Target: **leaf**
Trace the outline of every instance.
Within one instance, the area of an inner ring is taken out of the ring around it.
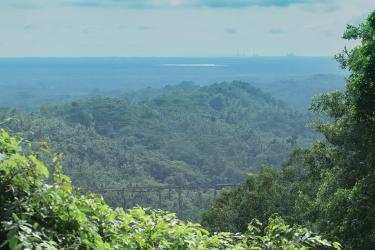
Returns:
[[[32,155],[33,156],[29,156],[29,158],[33,164],[34,164],[36,173],[37,173],[42,176],[46,178],[48,178],[49,174],[49,172],[46,166],[34,156]]]
[[[64,154],[60,152],[60,153],[55,154],[52,160],[53,163],[56,163],[62,160],[63,155]]]
[[[343,249],[342,248],[342,245],[341,244],[337,242],[333,242],[332,246],[336,249],[339,250]]]
[[[6,156],[0,153],[0,161],[6,160],[8,158]]]

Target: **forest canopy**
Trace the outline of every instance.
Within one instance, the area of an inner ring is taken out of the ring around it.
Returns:
[[[255,171],[263,164],[281,165],[289,149],[297,144],[308,145],[316,135],[304,126],[310,117],[290,109],[281,102],[246,83],[240,82],[214,84],[206,87],[183,84],[154,97],[131,102],[124,98],[97,97],[59,106],[44,107],[38,112],[29,114],[11,111],[2,113],[3,117],[12,117],[12,121],[6,124],[11,131],[25,133],[27,138],[34,141],[46,141],[56,150],[65,154],[64,162],[67,173],[72,174],[73,182],[80,181],[80,186],[99,186],[98,179],[86,184],[83,176],[89,176],[85,169],[89,163],[91,171],[107,171],[100,182],[106,182],[105,175],[111,175],[111,183],[122,182],[125,175],[128,182],[137,177],[139,182],[146,182],[180,184],[189,184],[231,182],[235,183],[241,180],[246,171]],[[72,172],[80,172],[79,180]],[[149,179],[143,181],[139,178]]]
[[[304,126],[311,117],[305,114],[291,110],[282,102],[244,82],[229,82],[202,87],[189,83],[184,83],[177,86],[164,88],[161,93],[147,97],[139,97],[132,101],[124,98],[97,97],[74,102],[64,105],[45,107],[35,113],[25,113],[14,111],[2,112],[3,119],[11,118],[4,126],[14,133],[22,133],[23,137],[35,142],[47,142],[55,152],[63,153],[64,173],[69,175],[75,185],[93,191],[105,187],[123,187],[129,185],[212,185],[224,183],[236,184],[242,181],[245,172],[257,172],[262,164],[280,166],[285,159],[289,150],[298,144],[307,145],[317,136]],[[186,204],[187,216],[198,221],[200,213],[194,204]],[[119,206],[118,198],[113,197],[114,205]],[[166,208],[176,211],[171,203]],[[48,155],[44,159],[48,162]]]

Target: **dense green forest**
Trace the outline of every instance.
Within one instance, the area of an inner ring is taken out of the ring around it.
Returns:
[[[102,187],[120,187],[128,185],[201,185],[224,183],[239,183],[247,171],[257,172],[262,164],[280,165],[286,158],[288,151],[296,145],[308,145],[317,136],[305,126],[310,116],[289,109],[286,105],[246,83],[240,82],[214,84],[206,87],[200,87],[187,82],[174,87],[167,87],[158,95],[152,97],[140,96],[131,102],[126,98],[96,97],[59,106],[44,107],[40,111],[29,114],[15,111],[2,111],[3,120],[13,118],[4,124],[10,131],[19,132],[30,141],[45,141],[57,152],[64,153],[64,173],[69,174],[74,184],[89,190],[96,190]],[[199,214],[194,209],[186,215],[191,219],[196,219]],[[170,204],[165,208],[175,211],[175,204]],[[122,205],[116,201],[113,205]],[[119,200],[113,196],[112,200]]]
[[[24,132],[28,139],[34,141],[46,141],[56,150],[65,154],[64,164],[67,171],[77,172],[81,176],[96,174],[103,180],[97,178],[88,183],[80,177],[80,187],[97,187],[102,183],[114,184],[123,183],[125,175],[127,182],[135,181],[139,183],[198,184],[206,183],[237,182],[243,179],[243,173],[250,170],[254,171],[263,164],[281,165],[291,147],[298,144],[307,145],[314,137],[314,133],[305,127],[308,116],[288,109],[284,104],[246,83],[235,82],[216,84],[206,87],[180,85],[167,93],[145,100],[131,102],[124,98],[92,98],[60,106],[46,107],[37,112],[30,114],[13,111],[2,112],[3,119],[12,118],[6,125],[12,132]],[[106,171],[101,174],[94,171]],[[110,180],[106,180],[106,176],[110,176]]]
[[[320,118],[315,123],[315,129],[323,135],[324,139],[316,141],[311,147],[295,149],[284,163],[281,170],[264,167],[259,175],[249,175],[241,186],[233,190],[223,193],[203,216],[203,225],[213,230],[246,231],[246,224],[254,218],[264,219],[271,214],[277,213],[290,223],[295,223],[313,228],[328,237],[338,239],[349,249],[375,249],[375,173],[374,169],[375,135],[375,14],[374,11],[365,23],[356,27],[349,25],[344,35],[345,39],[360,40],[362,44],[349,51],[345,49],[342,54],[335,56],[343,67],[349,69],[351,73],[347,80],[346,90],[321,95],[312,103],[311,108]]]

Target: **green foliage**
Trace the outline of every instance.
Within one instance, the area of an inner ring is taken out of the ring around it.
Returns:
[[[68,177],[60,173],[62,167],[58,164],[59,156],[54,157],[55,165],[52,180],[48,181],[48,171],[44,163],[38,160],[35,153],[27,155],[22,154],[19,143],[1,129],[0,142],[0,152],[2,157],[0,164],[0,248],[5,249],[149,249],[257,249],[293,249],[325,247],[337,246],[317,237],[312,237],[307,230],[296,228],[290,228],[277,218],[272,219],[271,228],[265,228],[264,233],[253,226],[249,226],[248,234],[243,235],[228,233],[217,233],[211,234],[199,225],[186,222],[176,219],[175,215],[166,213],[160,210],[153,210],[138,208],[131,209],[126,212],[122,209],[113,209],[103,202],[102,198],[87,192],[83,193],[73,188]]]
[[[350,51],[346,50],[337,57],[343,67],[349,69],[350,75],[347,81],[347,90],[340,93],[325,94],[318,98],[312,106],[313,110],[329,116],[333,119],[328,122],[321,121],[317,123],[317,129],[327,138],[321,152],[309,151],[310,159],[301,161],[310,169],[319,169],[315,175],[320,185],[316,193],[312,198],[314,202],[313,210],[318,214],[315,222],[321,230],[339,238],[355,249],[371,249],[375,247],[375,202],[373,198],[375,193],[375,173],[373,167],[375,163],[374,150],[375,152],[375,60],[375,10],[365,22],[357,27],[349,25],[343,37],[347,39],[361,40],[361,44]],[[325,155],[327,164],[321,165],[321,153]]]
[[[248,224],[254,217],[262,221],[266,221],[268,217],[277,212],[281,213],[281,209],[291,207],[285,197],[287,193],[283,185],[278,183],[279,173],[278,171],[270,167],[265,167],[260,171],[259,175],[249,174],[243,184],[229,191],[222,192],[218,199],[212,204],[208,210],[203,213],[202,218],[202,224],[211,230],[220,231],[245,232]]]
[[[287,249],[291,250],[298,249],[314,249],[318,248],[323,249],[341,249],[341,245],[336,242],[332,243],[322,238],[318,235],[313,233],[307,229],[299,226],[294,226],[292,227],[286,224],[282,218],[274,215],[270,217],[266,226],[256,219],[254,219],[248,226],[245,236],[246,240],[251,243],[251,249]]]

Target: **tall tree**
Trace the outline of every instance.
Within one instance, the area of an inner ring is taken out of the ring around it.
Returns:
[[[325,136],[326,140],[321,147],[316,147],[309,151],[310,159],[304,162],[309,165],[311,174],[321,182],[314,201],[317,217],[317,223],[320,228],[342,239],[355,249],[374,249],[375,243],[375,127],[375,10],[366,21],[357,27],[349,25],[342,38],[350,40],[359,40],[360,44],[352,50],[346,49],[336,57],[343,67],[349,69],[350,75],[347,80],[347,86],[345,91],[321,95],[312,103],[312,109],[317,112],[330,117],[329,122],[318,122],[317,129]],[[321,160],[325,158],[323,165]]]

